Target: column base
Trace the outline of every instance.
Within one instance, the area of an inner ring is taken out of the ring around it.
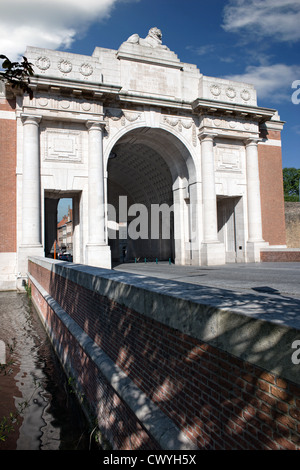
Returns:
[[[16,261],[17,257],[15,252],[9,253],[11,252],[0,253],[0,291],[8,291],[16,289],[17,271],[17,263]]]
[[[112,266],[111,261],[111,251],[109,246],[107,245],[102,245],[94,244],[96,245],[91,244],[87,244],[86,247],[86,264],[92,266],[107,269],[111,269]]]
[[[201,250],[201,264],[204,266],[220,265],[224,265],[226,263],[225,254],[225,248],[224,244],[218,241],[214,242],[206,242],[202,243]]]
[[[246,258],[248,263],[252,262],[254,263],[259,262],[261,261],[260,257],[260,253],[261,249],[267,248],[269,247],[269,243],[264,241],[265,240],[259,240],[257,241],[247,241],[247,249]]]
[[[200,266],[201,264],[201,251],[199,250],[192,250],[191,256],[190,263],[192,266]]]
[[[17,275],[17,288],[22,289],[23,280],[27,280],[28,266],[28,258],[32,256],[44,257],[44,247],[41,245],[21,245],[18,250],[17,257],[18,274]]]

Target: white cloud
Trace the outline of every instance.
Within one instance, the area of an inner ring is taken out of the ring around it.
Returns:
[[[292,91],[293,93],[292,85],[293,81],[297,79],[300,75],[300,65],[293,65],[289,66],[284,64],[272,64],[274,65],[248,66],[244,74],[233,75],[222,77],[231,80],[253,84],[257,91],[258,100],[261,99],[266,99],[271,103],[278,103],[286,100],[291,101]]]
[[[230,0],[228,5],[224,8],[224,19],[223,28],[228,32],[233,32],[248,33],[247,39],[251,42],[257,37],[271,37],[278,41],[296,41],[300,40],[300,0]]]
[[[215,51],[216,47],[216,45],[210,44],[206,44],[208,45],[198,46],[187,46],[186,48],[187,50],[191,50],[196,54],[200,56],[201,56],[213,53]]]
[[[24,53],[27,45],[53,49],[64,48],[69,48],[77,34],[83,34],[91,23],[96,21],[100,21],[109,17],[116,4],[124,0],[6,0],[1,0],[0,23],[0,53],[7,55],[11,60],[15,60]]]
[[[298,135],[300,135],[300,125],[296,125],[292,127],[292,130]]]

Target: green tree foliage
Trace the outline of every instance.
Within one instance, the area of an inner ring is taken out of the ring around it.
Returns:
[[[0,80],[4,80],[11,84],[12,88],[18,88],[29,94],[31,100],[33,97],[33,92],[30,86],[30,76],[34,75],[32,64],[28,62],[27,58],[23,57],[22,61],[18,62],[11,62],[6,55],[0,55],[0,60],[3,60],[2,65],[2,71],[0,71]]]
[[[284,168],[283,171],[283,179],[284,193],[284,197],[285,201],[299,201],[299,189],[300,173],[300,169],[292,168]]]

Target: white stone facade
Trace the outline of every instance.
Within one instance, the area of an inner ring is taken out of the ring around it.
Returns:
[[[208,265],[239,261],[244,262],[259,261],[259,249],[267,244],[262,235],[258,158],[259,128],[262,122],[275,121],[282,125],[274,110],[258,107],[253,85],[203,76],[195,65],[182,63],[175,53],[162,44],[160,32],[153,28],[145,39],[134,34],[115,51],[96,47],[92,57],[28,47],[25,54],[34,67],[35,75],[31,80],[35,98],[18,95],[16,112],[18,143],[17,154],[17,270],[21,278],[26,272],[27,255],[45,254],[45,198],[73,197],[74,222],[74,262],[109,268],[120,258],[122,248],[128,260],[143,257],[166,259],[172,258],[178,264]],[[128,227],[135,214],[133,208],[126,220],[111,221],[108,208],[111,204],[119,210],[120,196],[127,196],[127,205],[142,204],[149,209],[155,204],[175,205],[170,240],[163,240],[161,234],[158,240],[110,240],[111,231]]]

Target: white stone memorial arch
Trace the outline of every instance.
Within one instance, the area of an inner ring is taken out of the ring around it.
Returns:
[[[108,189],[110,184],[115,185],[108,193],[110,201],[114,207],[118,204],[117,197],[126,195],[128,204],[135,210],[134,204],[140,204],[144,206],[147,214],[146,221],[146,234],[144,238],[147,242],[135,242],[135,248],[129,240],[122,244],[129,248],[128,256],[131,260],[135,258],[166,259],[173,259],[178,263],[183,264],[190,263],[193,258],[195,264],[199,264],[199,247],[196,241],[196,237],[200,239],[199,234],[194,233],[195,243],[191,244],[192,237],[190,219],[190,200],[198,208],[196,193],[192,188],[196,181],[197,172],[192,154],[193,150],[180,134],[176,130],[167,128],[163,122],[151,123],[147,116],[144,122],[140,122],[139,126],[129,126],[128,133],[117,132],[116,136],[121,136],[108,153]],[[157,211],[161,212],[163,218],[158,224]],[[190,128],[195,124],[191,119],[185,127]],[[124,222],[130,227],[128,218]],[[195,225],[200,228],[199,224]]]
[[[147,256],[147,250],[152,257],[172,258],[177,264],[209,265],[240,261],[259,261],[260,248],[268,244],[262,233],[261,194],[258,155],[261,128],[278,129],[283,126],[275,111],[257,106],[256,91],[252,85],[203,76],[195,65],[182,63],[174,52],[162,44],[161,32],[153,27],[145,39],[135,33],[115,51],[97,47],[91,57],[30,47],[26,51],[27,58],[34,65],[35,75],[32,79],[34,98],[18,94],[16,112],[18,142],[17,159],[17,256],[18,272],[25,275],[28,255],[47,255],[46,244],[51,245],[50,226],[56,223],[55,217],[57,200],[65,196],[72,197],[74,206],[74,262],[110,268],[114,258],[121,258],[119,242],[112,241],[114,231],[123,231],[133,219],[133,212],[123,219],[110,220],[109,209],[120,201],[120,196],[126,196],[128,205],[144,204],[149,212],[152,205],[168,204],[174,206],[170,241],[163,241],[161,234],[156,242],[129,241],[126,250],[131,250],[131,258]]]

